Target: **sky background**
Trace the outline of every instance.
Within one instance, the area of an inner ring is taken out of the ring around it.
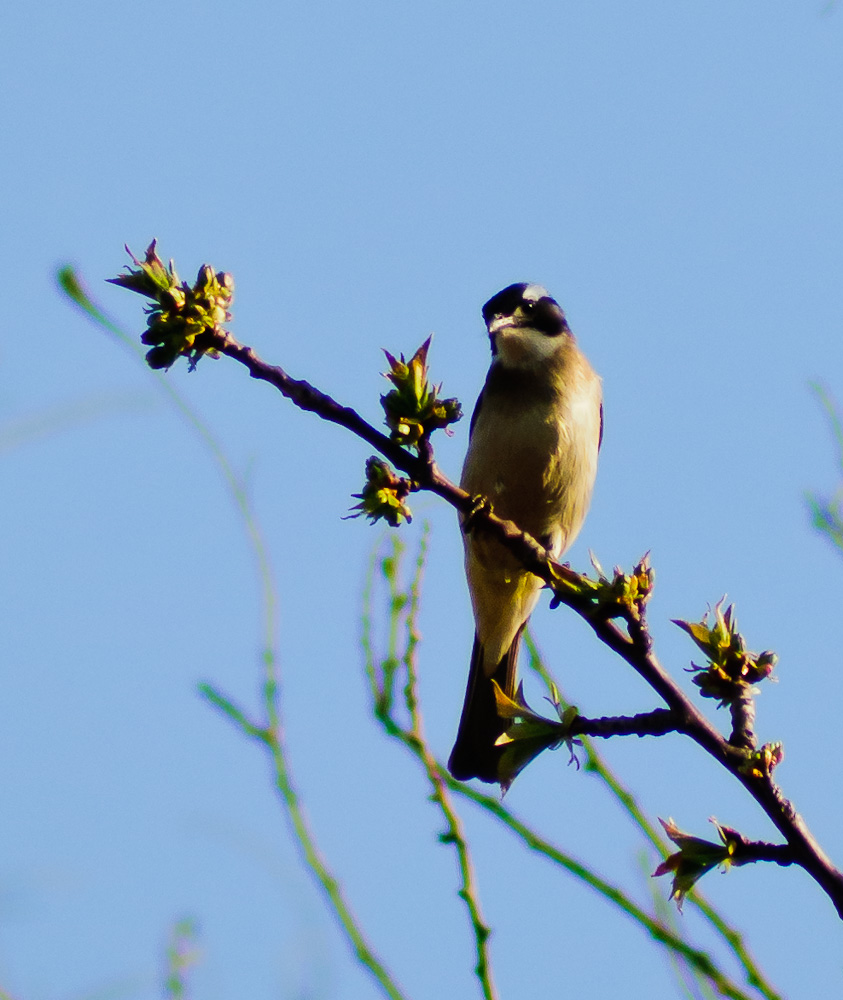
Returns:
[[[409,354],[433,331],[432,374],[470,410],[489,364],[480,305],[516,280],[543,282],[563,305],[582,346],[605,383],[606,431],[592,511],[569,559],[584,570],[591,548],[606,566],[630,564],[650,549],[658,578],[650,617],[660,657],[688,691],[692,645],[668,620],[697,617],[727,592],[751,647],[779,652],[778,680],[758,697],[758,736],[786,744],[778,778],[832,858],[843,862],[840,615],[843,560],[809,525],[803,494],[836,486],[833,445],[809,383],[818,378],[843,399],[843,9],[818,2],[561,1],[148,3],[6,4],[0,16],[0,179],[5,290],[0,351],[0,443],[3,449],[0,605],[0,985],[17,1000],[147,1000],[158,997],[166,938],[175,919],[196,918],[203,957],[192,978],[195,1000],[363,1000],[378,994],[353,959],[299,863],[262,754],[196,694],[199,681],[210,681],[248,707],[259,705],[262,606],[245,530],[210,458],[143,366],[71,308],[55,289],[55,267],[73,262],[107,312],[140,334],[142,300],[104,282],[154,238],[187,278],[205,261],[236,276],[234,335],[378,423],[384,348]],[[319,841],[378,950],[412,998],[474,997],[470,932],[456,892],[456,869],[418,768],[370,718],[360,647],[361,581],[382,529],[341,519],[361,485],[368,446],[298,410],[225,359],[174,367],[167,377],[204,417],[245,479],[270,548],[279,594],[283,703],[292,765]],[[664,956],[627,919],[466,806],[501,998],[537,995],[644,998],[678,995]],[[704,891],[742,931],[772,980],[790,1000],[836,994],[843,983],[840,924],[829,901],[801,871],[758,866],[705,878]],[[473,631],[454,515],[434,498],[416,497],[410,547],[428,518],[433,534],[422,610],[421,689],[429,739],[447,757],[461,706]],[[567,766],[565,753],[543,755],[511,787],[508,806],[645,901],[638,833],[594,779]],[[710,815],[754,838],[777,839],[770,823],[739,786],[686,740],[614,740],[602,749],[650,812],[706,837]],[[650,710],[655,697],[564,608],[550,614],[545,599],[534,617],[540,644],[572,700],[589,716]],[[435,443],[442,470],[458,477],[468,420]],[[710,940],[690,907],[682,922],[699,943]]]

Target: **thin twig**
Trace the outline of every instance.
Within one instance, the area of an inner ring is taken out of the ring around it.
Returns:
[[[390,734],[406,745],[422,764],[432,788],[431,800],[438,806],[445,821],[445,831],[438,837],[442,843],[454,846],[460,873],[459,896],[466,906],[475,945],[475,972],[485,1000],[497,1000],[489,951],[490,929],[483,916],[468,842],[460,819],[453,806],[448,788],[441,777],[438,764],[425,739],[422,716],[419,708],[416,657],[419,635],[417,624],[421,581],[426,555],[427,526],[421,541],[413,580],[407,593],[402,592],[399,581],[398,565],[402,549],[399,539],[392,538],[392,555],[380,560],[382,574],[389,588],[389,632],[387,650],[378,675],[371,636],[371,605],[373,571],[369,574],[364,595],[364,626],[363,647],[366,654],[366,671],[372,685],[375,714]],[[394,717],[391,688],[396,678],[391,666],[398,662],[397,627],[400,621],[406,634],[406,646],[400,661],[404,669],[404,703],[410,719],[409,727],[401,726]]]
[[[811,511],[812,524],[839,548],[843,551],[843,486],[838,486],[833,495],[827,499],[812,491],[805,496]],[[824,386],[818,382],[812,382],[811,387],[825,412],[833,436],[836,452],[836,459],[839,470],[843,474],[843,421],[831,396]]]
[[[717,967],[708,953],[690,946],[670,929],[649,914],[616,887],[604,879],[592,869],[538,835],[506,808],[501,801],[452,778],[443,766],[439,765],[443,779],[453,791],[470,800],[494,816],[509,829],[530,849],[546,857],[573,874],[634,919],[655,939],[679,954],[698,971],[711,980],[722,994],[735,1000],[748,1000],[748,995]]]
[[[666,858],[674,850],[673,845],[668,846],[659,830],[648,818],[630,790],[625,787],[597,749],[590,737],[584,735],[581,739],[586,756],[585,771],[594,774],[605,784],[624,810],[662,857]],[[725,941],[744,970],[748,983],[755,988],[768,1000],[784,1000],[767,979],[753,958],[740,933],[726,921],[696,886],[687,894],[687,900],[694,905]],[[554,689],[563,708],[567,708],[571,703],[561,692],[557,681],[547,669],[531,631],[526,629],[524,636],[529,656],[528,663],[549,690]],[[664,913],[669,909],[665,906],[656,912],[665,923]],[[670,925],[677,930],[671,916]],[[661,896],[657,896],[660,903],[664,902]]]
[[[265,721],[259,724],[250,719],[247,713],[211,685],[199,684],[200,693],[227,716],[244,734],[261,742],[271,755],[276,786],[304,861],[317,882],[357,957],[390,1000],[404,1000],[405,995],[369,945],[360,924],[345,897],[340,883],[327,866],[305,814],[290,771],[284,740],[280,709],[279,682],[275,644],[277,632],[277,596],[267,547],[243,482],[234,470],[218,440],[204,421],[161,373],[156,373],[158,385],[201,439],[214,460],[245,525],[260,577],[264,618],[264,666],[263,697]],[[91,319],[137,356],[143,357],[133,339],[95,305],[71,270],[63,268],[59,275],[60,286],[71,299]]]
[[[436,777],[438,785],[451,790],[486,808],[520,837],[528,847],[582,880],[642,925],[650,935],[682,958],[699,975],[712,981],[722,994],[738,1000],[751,999],[719,969],[710,955],[690,945],[665,922],[654,919],[619,888],[606,881],[588,866],[542,838],[519,820],[497,799],[475,792],[473,788],[452,778],[427,745],[420,728],[402,725],[392,713],[379,713],[377,706],[392,702],[391,698],[379,692],[373,651],[371,602],[374,585],[374,569],[378,557],[373,557],[366,583],[363,645],[366,655],[366,671],[373,683],[373,703],[376,715],[388,734],[403,743]],[[395,609],[406,604],[406,598],[395,585],[398,572],[398,557],[402,548],[396,539],[393,545],[393,555],[378,561],[390,587],[389,602],[389,619],[395,617]],[[412,692],[408,699],[411,715],[418,711],[416,697],[415,670],[413,665],[412,683],[408,679],[407,690]],[[415,650],[415,630],[408,636],[408,648]],[[396,659],[395,649],[389,648],[384,661]],[[764,995],[771,1000],[781,1000],[772,990]],[[390,635],[394,632],[390,623]]]
[[[617,736],[662,736],[678,731],[677,718],[670,709],[656,709],[649,712],[636,714],[635,716],[622,716],[591,718],[577,716],[570,725],[570,735],[606,738]]]

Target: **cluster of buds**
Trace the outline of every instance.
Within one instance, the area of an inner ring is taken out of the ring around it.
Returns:
[[[713,868],[720,867],[724,872],[732,865],[738,866],[748,862],[750,858],[742,860],[735,854],[746,842],[743,836],[735,830],[720,825],[712,817],[711,822],[715,825],[721,842],[716,843],[692,836],[679,830],[672,819],[660,821],[668,837],[678,846],[679,850],[664,860],[653,874],[653,878],[673,872],[673,879],[670,898],[675,900],[680,911],[685,897],[699,879]]]
[[[561,703],[558,690],[554,684],[550,684],[550,695],[547,699],[553,706],[558,717],[558,722],[548,719],[533,711],[526,702],[523,692],[523,685],[519,684],[514,699],[505,694],[497,682],[493,680],[497,712],[501,718],[512,720],[511,724],[495,744],[504,748],[498,764],[498,779],[503,794],[507,791],[517,775],[534,759],[546,749],[555,749],[565,743],[570,753],[569,763],[580,765],[574,751],[574,745],[581,746],[581,741],[571,736],[571,727],[578,715],[577,707],[564,707]]]
[[[773,771],[784,759],[784,748],[782,742],[771,742],[763,745],[760,749],[753,751],[748,751],[745,761],[739,764],[738,769],[744,774],[752,778],[765,779],[770,777]]]
[[[566,567],[556,567],[556,580],[553,585],[554,595],[551,601],[551,607],[555,607],[567,598],[583,600],[597,608],[608,618],[622,618],[640,621],[653,590],[655,581],[655,572],[649,562],[649,553],[644,555],[628,574],[616,565],[610,578],[606,573],[592,552],[591,560],[598,577],[596,581],[572,571]]]
[[[598,573],[601,587],[597,603],[600,608],[609,611],[614,607],[622,617],[630,617],[636,621],[640,621],[645,607],[651,596],[655,582],[655,570],[650,566],[649,553],[645,553],[629,574],[624,573],[620,567],[615,566],[611,580],[604,573],[596,559],[592,554],[592,562]]]
[[[704,697],[718,699],[720,706],[729,705],[752,689],[753,685],[770,676],[777,661],[777,655],[769,650],[756,654],[747,651],[744,638],[738,631],[733,605],[722,611],[723,599],[714,608],[714,623],[709,627],[707,611],[701,622],[695,623],[674,619],[675,624],[687,632],[709,660],[708,665],[702,667],[692,664],[693,680]]]
[[[431,340],[429,337],[408,362],[403,355],[398,360],[388,352],[384,351],[391,369],[383,374],[395,387],[380,398],[385,412],[385,421],[391,432],[391,439],[404,446],[416,446],[436,429],[445,428],[462,417],[461,404],[455,398],[439,399],[440,385],[431,385],[428,379],[427,355]]]
[[[152,301],[145,309],[148,315],[147,328],[141,338],[142,343],[151,347],[145,358],[152,369],[168,369],[181,355],[189,358],[191,371],[203,355],[218,357],[217,345],[228,336],[223,325],[230,321],[234,284],[232,276],[224,272],[216,272],[207,264],[202,266],[192,287],[178,278],[172,259],[167,266],[156,254],[156,242],[154,239],[146,251],[145,259],[141,262],[126,248],[137,269],[127,268],[128,273],[109,280],[113,283],[143,295]]]
[[[366,461],[366,483],[361,493],[353,496],[361,501],[351,509],[356,512],[349,517],[367,516],[372,523],[384,518],[391,527],[398,527],[403,521],[412,522],[412,513],[404,500],[412,489],[410,480],[397,476],[388,463],[373,455]]]

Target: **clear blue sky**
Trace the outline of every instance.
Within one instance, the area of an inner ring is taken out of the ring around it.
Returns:
[[[585,569],[590,548],[610,567],[651,551],[659,583],[650,614],[660,653],[676,677],[694,653],[669,618],[695,618],[727,591],[751,646],[778,650],[780,682],[759,696],[759,735],[787,748],[778,777],[832,857],[843,863],[838,720],[843,694],[840,616],[843,561],[808,527],[803,491],[836,485],[831,443],[808,382],[819,377],[843,399],[843,203],[843,9],[818,2],[504,2],[98,3],[9,5],[0,16],[1,170],[5,289],[0,356],[3,527],[0,632],[0,984],[18,1000],[143,1000],[160,996],[161,955],[170,923],[186,914],[200,922],[204,959],[194,976],[196,1000],[375,997],[299,867],[261,755],[197,697],[196,683],[208,679],[250,706],[258,704],[260,595],[243,530],[213,465],[142,367],[62,302],[52,279],[57,264],[73,261],[110,313],[141,332],[141,300],[103,282],[154,237],[187,277],[205,260],[236,275],[235,335],[378,421],[383,347],[408,353],[433,330],[433,374],[470,409],[488,365],[480,304],[510,281],[541,281],[557,296],[605,385],[606,433],[593,509],[570,560]],[[246,478],[270,546],[280,594],[284,704],[293,763],[315,830],[378,948],[413,997],[473,997],[469,931],[455,893],[455,869],[415,764],[387,742],[368,715],[359,644],[359,587],[378,529],[343,519],[370,449],[291,407],[225,359],[167,376],[207,419]],[[677,995],[664,959],[632,924],[467,809],[502,998],[542,995],[648,998]],[[775,983],[793,1000],[840,991],[840,923],[821,891],[800,872],[758,866],[706,879],[705,890],[742,930]],[[455,518],[436,500],[417,500],[416,513],[434,525],[423,617],[422,690],[430,740],[446,756],[459,715],[472,633]],[[644,899],[636,832],[593,780],[548,753],[514,783],[508,804]],[[679,737],[611,742],[605,751],[651,811],[704,836],[710,814],[756,838],[775,837],[769,822],[731,779]],[[549,659],[584,715],[654,708],[653,697],[563,609],[551,614],[543,601],[535,625]],[[458,475],[468,421],[437,446],[444,471]]]

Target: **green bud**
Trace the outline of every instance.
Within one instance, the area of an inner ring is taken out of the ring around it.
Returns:
[[[440,400],[438,396],[441,386],[431,385],[428,379],[427,355],[431,341],[429,337],[408,362],[403,355],[398,359],[384,350],[391,369],[383,374],[395,387],[380,398],[385,414],[385,421],[391,432],[391,438],[403,446],[416,447],[435,430],[445,428],[462,417],[460,402],[455,399]]]
[[[597,573],[597,581],[576,573],[566,566],[552,564],[551,568],[554,574],[552,608],[556,606],[566,597],[578,600],[584,599],[600,609],[607,618],[622,618],[640,621],[653,590],[655,581],[655,572],[649,562],[649,554],[645,555],[628,575],[619,566],[614,568],[611,578],[605,573],[593,552],[590,559]]]
[[[147,364],[154,370],[171,368],[178,356],[178,352],[164,345],[153,347],[145,356]]]
[[[784,750],[782,742],[767,743],[756,751],[747,751],[746,759],[739,764],[738,769],[744,774],[752,778],[763,779],[769,778],[773,771],[781,762],[784,758]]]
[[[519,684],[514,699],[506,695],[497,682],[492,680],[498,716],[513,722],[495,744],[505,748],[498,765],[498,778],[503,794],[507,791],[518,774],[544,750],[555,749],[564,743],[570,751],[570,763],[579,764],[573,749],[574,745],[581,746],[581,741],[571,736],[569,732],[578,714],[576,707],[563,708],[559,702],[558,693],[553,687],[551,701],[559,717],[559,722],[547,719],[532,710],[526,702],[523,692],[523,685]]]
[[[179,280],[172,261],[166,267],[157,254],[154,239],[148,248],[144,260],[140,261],[126,248],[136,267],[127,269],[129,273],[109,281],[149,297],[147,329],[141,338],[142,343],[154,347],[147,355],[147,363],[156,368],[169,368],[179,356],[187,356],[192,370],[202,356],[218,357],[220,344],[229,337],[223,325],[231,320],[230,306],[233,299],[234,278],[224,272],[215,272],[207,263],[199,269],[196,282],[192,288]]]
[[[180,280],[175,270],[172,259],[167,268],[158,256],[156,250],[157,241],[153,239],[146,252],[144,261],[138,261],[126,245],[126,251],[137,267],[137,271],[127,267],[128,273],[107,281],[137,292],[156,301],[160,295],[178,286]]]
[[[367,480],[362,492],[353,496],[362,501],[350,509],[357,512],[346,516],[353,518],[365,515],[373,523],[384,518],[391,527],[398,527],[403,521],[412,522],[412,512],[404,501],[412,488],[411,482],[405,478],[397,476],[388,464],[376,456],[371,456],[366,463],[366,474]]]
[[[709,871],[720,865],[724,871],[733,863],[739,863],[734,858],[735,852],[744,841],[741,835],[730,828],[722,826],[712,819],[720,837],[720,845],[681,832],[672,819],[666,821],[659,819],[667,835],[680,849],[664,860],[653,873],[654,878],[673,872],[670,898],[675,900],[680,911],[685,897],[699,879]]]
[[[730,704],[760,681],[770,676],[777,661],[777,655],[769,650],[758,654],[747,651],[744,638],[738,631],[733,605],[722,611],[723,599],[714,608],[714,621],[709,625],[709,611],[699,623],[673,619],[675,624],[687,632],[709,660],[708,664],[702,667],[692,663],[693,682],[700,688],[702,696],[718,700],[721,706]]]

